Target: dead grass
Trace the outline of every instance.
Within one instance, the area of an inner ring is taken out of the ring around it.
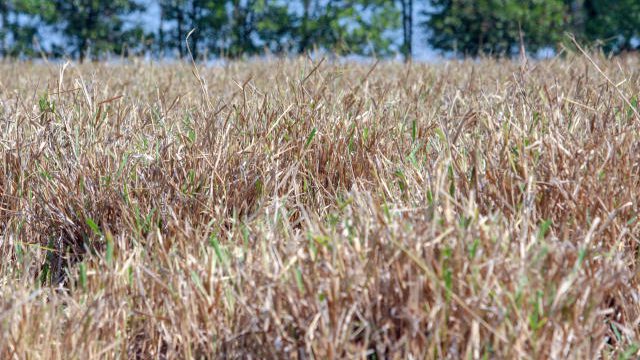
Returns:
[[[0,358],[378,358],[629,358],[637,356],[640,343],[639,245],[640,143],[637,107],[640,90],[640,59],[593,57],[608,81],[587,58],[573,57],[529,64],[529,69],[508,61],[451,62],[435,65],[313,63],[307,60],[234,63],[224,68],[199,69],[200,82],[189,66],[143,64],[68,66],[3,63],[0,67]]]

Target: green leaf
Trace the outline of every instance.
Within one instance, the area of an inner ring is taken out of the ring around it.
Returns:
[[[315,137],[317,132],[317,128],[314,127],[311,132],[308,136],[305,144],[305,148],[306,150],[309,146],[311,142],[314,138]]]
[[[417,126],[415,118],[412,122],[412,130],[411,134],[412,138],[412,142],[415,142],[417,137]]]
[[[432,190],[427,190],[427,193],[426,193],[428,204],[431,205],[433,204],[433,195],[431,191]]]
[[[634,343],[633,343],[617,358],[621,360],[636,359],[638,358],[638,350],[640,350],[640,346],[638,344]]]
[[[477,237],[469,247],[469,257],[470,259],[474,259],[477,252],[478,246],[479,248],[480,241]]]
[[[86,221],[86,223],[94,233],[96,235],[100,237],[103,235],[100,229],[96,223],[90,218],[86,218],[85,223]]]
[[[306,290],[302,277],[302,273],[300,268],[301,267],[297,266],[294,273],[295,274],[295,278],[298,289],[301,294],[304,294]]]
[[[114,254],[114,244],[112,236],[108,233],[107,232],[106,241],[106,260],[107,264],[111,264],[113,262]]]
[[[79,280],[81,288],[85,291],[87,290],[87,275],[86,264],[82,261],[79,265]]]
[[[225,265],[227,260],[222,248],[216,235],[212,234],[209,239],[209,243],[213,248],[215,253],[218,260],[221,264]]]
[[[538,233],[538,239],[541,240],[545,238],[550,229],[552,224],[552,220],[548,219],[546,220],[544,220],[540,226]]]

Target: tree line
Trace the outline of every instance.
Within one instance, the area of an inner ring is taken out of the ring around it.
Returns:
[[[232,58],[265,54],[301,54],[315,49],[340,55],[349,54],[382,57],[400,53],[408,60],[413,53],[413,44],[418,42],[448,54],[463,56],[491,55],[508,56],[517,53],[521,44],[534,53],[541,49],[555,49],[566,40],[565,33],[570,32],[581,41],[615,53],[640,49],[640,1],[636,0],[0,0],[0,56],[28,58],[40,56],[100,59],[108,54],[167,56],[183,58],[189,56],[199,59],[218,57]],[[160,10],[159,18],[154,29],[144,25],[141,15],[145,8],[155,4]],[[427,35],[417,39],[414,31],[422,28]]]

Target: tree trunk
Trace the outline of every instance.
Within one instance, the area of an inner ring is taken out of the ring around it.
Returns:
[[[80,38],[80,42],[78,47],[79,51],[79,62],[82,64],[84,62],[86,55],[86,51],[88,41],[87,40],[85,36],[83,36]]]
[[[160,11],[159,27],[158,31],[159,37],[158,52],[157,56],[162,57],[164,56],[165,41],[164,36],[163,23],[164,25],[164,13],[161,6]]]
[[[0,5],[0,23],[1,21],[0,30],[0,57],[5,57],[7,52],[6,46],[6,42],[8,34],[9,25],[8,24],[8,5],[3,1]]]
[[[309,30],[309,16],[310,0],[303,0],[303,14],[301,28],[301,32],[300,41],[298,49],[298,53],[302,54],[307,50],[310,37]]]
[[[188,31],[191,32],[195,27],[195,31],[192,32],[189,40],[191,40],[190,51],[191,49],[191,54],[194,60],[197,60],[199,55],[198,51],[198,47],[199,33],[200,29],[197,28],[199,23],[198,18],[198,10],[195,1],[192,1],[191,5],[190,18],[190,25]],[[186,42],[187,46],[190,43]]]
[[[183,16],[182,9],[178,8],[176,8],[177,18],[177,40],[176,42],[178,46],[178,50],[180,59],[184,58],[183,39]]]
[[[571,16],[571,29],[576,35],[581,34],[586,34],[587,28],[587,23],[591,17],[592,18],[597,15],[593,5],[592,1],[588,0],[571,0],[573,1],[568,1],[568,5]]]
[[[230,55],[235,58],[242,56],[242,54],[246,52],[247,48],[246,37],[247,39],[247,22],[251,20],[248,18],[249,14],[245,10],[239,0],[234,1],[233,25],[233,29],[232,50]]]
[[[412,57],[412,44],[413,22],[413,0],[401,0],[402,10],[403,36],[403,44],[402,51],[404,56],[405,62],[409,62]]]
[[[89,56],[91,57],[91,60],[93,60],[93,55],[89,55],[89,47],[92,34],[95,37],[95,27],[97,14],[93,8],[90,8],[89,12],[84,20],[84,26],[82,30],[87,33],[81,35],[80,46],[80,64]]]
[[[253,33],[256,14],[255,13],[255,0],[250,0],[247,2],[247,6],[245,10],[245,14],[243,26],[243,52],[248,52],[250,53],[254,51],[253,44],[251,40],[251,34]]]

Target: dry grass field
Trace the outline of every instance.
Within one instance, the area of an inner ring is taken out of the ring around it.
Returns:
[[[281,358],[458,359],[635,358],[640,348],[640,115],[640,59],[575,56],[521,65],[518,61],[488,60],[405,65],[394,63],[345,64],[305,59],[231,63],[223,67],[198,68],[185,64],[0,64],[0,359],[172,358]]]

